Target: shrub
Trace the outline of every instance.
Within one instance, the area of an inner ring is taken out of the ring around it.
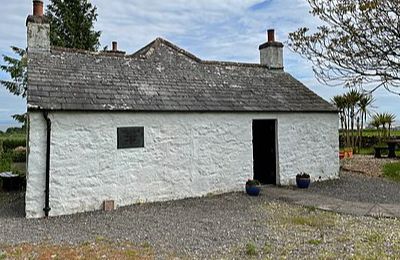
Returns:
[[[12,162],[26,162],[26,151],[13,151],[11,155]]]
[[[310,178],[310,175],[304,172],[302,172],[298,174],[297,173],[296,178]]]
[[[247,185],[251,186],[260,185],[260,182],[257,180],[253,180],[249,179],[246,183],[246,185]]]
[[[9,171],[11,171],[12,160],[11,155],[10,153],[4,153],[0,155],[0,172]]]
[[[6,152],[15,149],[17,147],[21,146],[25,147],[26,145],[26,140],[22,139],[7,139],[3,140],[3,148],[4,152]]]

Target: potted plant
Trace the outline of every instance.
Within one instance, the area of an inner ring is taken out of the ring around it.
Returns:
[[[344,158],[352,158],[353,156],[353,148],[351,147],[347,147],[345,148],[344,149]]]
[[[310,181],[310,175],[304,172],[302,172],[296,175],[296,183],[298,188],[304,189],[309,187]]]
[[[261,187],[259,186],[261,185],[259,181],[258,180],[254,180],[250,179],[246,182],[246,193],[251,196],[258,196],[260,192]]]

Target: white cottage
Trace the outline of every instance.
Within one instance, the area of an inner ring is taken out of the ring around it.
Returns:
[[[111,52],[95,52],[57,48],[50,45],[48,24],[39,7],[27,20],[28,34],[28,82],[29,148],[26,199],[26,216],[31,218],[69,214],[100,209],[104,200],[114,200],[116,207],[142,202],[160,201],[202,196],[208,194],[243,190],[246,179],[255,178],[266,184],[292,185],[296,174],[303,171],[311,174],[313,180],[324,180],[338,177],[338,115],[336,109],[283,70],[282,43],[275,42],[273,30],[269,31],[268,41],[260,46],[261,64],[211,61],[204,61],[160,37],[132,55],[117,51],[116,44]]]

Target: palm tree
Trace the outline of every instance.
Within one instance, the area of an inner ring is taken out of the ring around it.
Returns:
[[[351,147],[355,148],[355,143],[354,127],[355,119],[357,115],[356,107],[358,103],[362,96],[362,95],[359,91],[355,89],[351,89],[349,92],[344,95],[346,100],[346,104],[347,104],[349,118],[348,119],[349,123],[348,123],[351,127]]]
[[[335,95],[331,100],[332,103],[336,106],[339,111],[339,116],[341,125],[341,129],[344,130],[345,116],[345,100],[344,96],[340,95]]]
[[[370,120],[370,125],[376,128],[377,130],[379,142],[380,142],[381,138],[380,131],[381,121],[378,115],[379,114],[374,114],[372,117],[371,122]]]
[[[358,103],[359,111],[361,114],[361,125],[359,135],[359,149],[361,149],[362,143],[363,130],[364,126],[364,122],[366,122],[367,118],[367,114],[369,114],[368,106],[369,107],[374,102],[374,98],[369,94],[362,94],[362,95]]]
[[[396,116],[394,114],[390,113],[385,113],[383,114],[384,120],[384,122],[388,124],[388,138],[390,138],[390,135],[391,127],[395,121]]]

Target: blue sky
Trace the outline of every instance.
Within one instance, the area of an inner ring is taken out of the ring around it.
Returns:
[[[102,31],[101,46],[110,45],[112,41],[118,41],[119,48],[131,54],[157,37],[163,37],[203,59],[210,60],[221,60],[259,63],[259,57],[258,46],[266,40],[266,29],[275,28],[277,40],[285,42],[289,33],[294,31],[299,27],[306,27],[315,28],[320,22],[308,13],[309,7],[306,0],[194,0],[179,0],[169,1],[147,0],[128,1],[118,0],[109,1],[91,0],[93,4],[97,6],[99,16],[95,28]],[[0,27],[0,53],[10,55],[10,45],[26,47],[26,35],[25,20],[27,15],[32,12],[32,5],[30,0],[8,1],[2,5],[2,23]],[[334,95],[345,92],[342,88],[324,86],[317,82],[314,77],[311,64],[286,48],[284,52],[284,60],[285,70],[297,78],[322,97],[328,100]],[[10,115],[24,112],[26,108],[25,100],[10,94],[0,86],[0,125],[13,123]],[[382,90],[373,94],[376,99],[374,111],[395,113],[400,122],[400,114],[399,97]],[[7,79],[8,75],[0,72],[0,79]]]

